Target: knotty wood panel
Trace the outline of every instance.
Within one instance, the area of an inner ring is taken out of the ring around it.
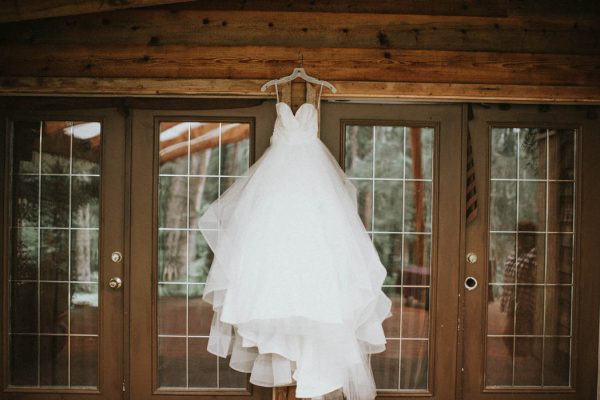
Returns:
[[[167,8],[137,9],[0,25],[0,35],[7,44],[128,44],[157,46],[164,45],[228,46],[253,45],[301,47],[382,48],[438,50],[467,50],[540,53],[600,53],[600,25],[597,18],[540,18],[530,17],[498,18],[379,14],[242,11],[238,12],[195,10],[174,13]]]
[[[314,49],[300,48],[247,46],[243,47],[201,47],[180,45],[154,46],[107,45],[89,46],[78,45],[58,46],[29,45],[25,46],[0,46],[0,76],[41,76],[64,77],[70,76],[152,78],[204,78],[269,79],[286,74],[304,58],[304,66],[311,73],[325,80],[471,83],[520,84],[557,85],[600,85],[600,55],[562,55],[515,53],[467,52],[413,50],[396,50],[325,48]]]

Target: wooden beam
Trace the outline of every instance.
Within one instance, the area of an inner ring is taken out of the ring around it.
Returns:
[[[561,17],[552,18],[518,17],[511,18],[416,15],[303,12],[223,11],[188,10],[174,14],[168,9],[147,8],[21,23],[0,25],[0,36],[5,44],[18,45],[108,45],[117,43],[141,46],[179,45],[202,46],[236,46],[253,45],[286,47],[375,48],[438,50],[581,54],[600,54],[600,25],[597,17],[573,19]]]
[[[545,85],[600,86],[600,55],[573,55],[413,50],[341,48],[301,48],[249,46],[241,47],[201,47],[182,45],[154,46],[109,45],[87,46],[80,45],[58,46],[29,45],[25,46],[0,46],[0,76],[30,76],[124,78],[266,79],[287,74],[303,60],[307,72],[327,80],[355,81],[360,80],[405,82],[421,82],[526,85],[530,84]]]
[[[83,1],[63,0],[0,0],[0,23],[18,21],[30,20],[43,18],[109,11],[121,9],[180,3],[192,0],[87,0]]]
[[[324,91],[322,98],[330,100],[354,100],[380,102],[392,101],[489,102],[555,103],[574,104],[600,104],[600,86],[559,86],[513,85],[423,82],[419,83],[400,82],[332,81],[339,93],[334,94]],[[184,97],[189,98],[216,97],[275,98],[272,92],[260,92],[260,86],[266,81],[262,79],[187,79],[109,78],[35,77],[0,77],[0,96],[117,96]]]

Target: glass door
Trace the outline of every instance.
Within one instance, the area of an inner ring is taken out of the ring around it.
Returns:
[[[2,215],[3,273],[3,354],[2,398],[35,399],[119,399],[123,392],[123,259],[124,177],[125,131],[123,118],[115,112],[34,113],[8,116],[2,137],[4,206]]]
[[[392,317],[383,322],[387,343],[385,352],[371,355],[370,361],[379,394],[384,397],[455,399],[458,298],[458,281],[460,224],[461,134],[461,105],[381,105],[325,103],[322,107],[320,136],[337,158],[359,194],[358,211],[388,273],[383,290],[392,300]]]
[[[473,164],[469,165],[472,207],[476,192],[477,215],[467,227],[464,275],[464,397],[471,399],[505,399],[523,396],[533,399],[589,399],[596,398],[598,318],[598,292],[594,293],[593,281],[598,283],[597,246],[592,243],[598,220],[597,206],[590,199],[598,194],[598,168],[594,149],[598,149],[598,121],[591,118],[590,110],[553,106],[542,110],[532,106],[492,107],[473,106],[469,128],[472,136]]]
[[[219,358],[206,350],[214,310],[201,298],[213,255],[198,226],[198,219],[206,208],[237,179],[242,179],[254,159],[267,147],[275,116],[273,103],[244,108],[212,109],[208,101],[204,111],[152,111],[136,110],[133,115],[132,194],[132,237],[131,364],[131,397],[136,398],[179,399],[183,396],[224,396],[241,399],[270,397],[272,391],[249,384],[249,377],[230,368],[228,359]]]

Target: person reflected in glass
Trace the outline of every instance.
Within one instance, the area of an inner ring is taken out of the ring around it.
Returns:
[[[503,287],[503,291],[500,298],[500,310],[507,315],[504,334],[504,341],[509,351],[513,353],[513,334],[532,334],[536,315],[536,299],[533,285],[508,285],[513,283],[526,284],[534,284],[537,273],[537,259],[536,236],[537,226],[533,221],[523,220],[518,223],[517,255],[513,250],[504,263],[503,276],[503,282],[507,284]],[[517,346],[515,355],[527,356],[532,350],[530,346]],[[515,295],[515,290],[518,286],[518,291]],[[517,302],[515,307],[515,296]]]

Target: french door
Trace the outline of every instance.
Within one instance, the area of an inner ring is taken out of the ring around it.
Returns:
[[[123,284],[124,262],[125,126],[123,117],[114,110],[100,110],[81,112],[41,112],[30,110],[11,114],[2,126],[2,180],[3,184],[2,243],[3,284],[2,333],[2,399],[119,399],[123,392],[123,341],[124,323],[123,294],[129,285]]]
[[[572,107],[474,106],[455,104],[361,104],[324,102],[321,106],[320,137],[358,190],[358,211],[388,273],[383,290],[393,300],[392,317],[384,322],[387,350],[370,358],[380,397],[451,399],[594,399],[597,373],[599,270],[593,266],[600,255],[593,236],[600,217],[593,207],[598,194],[598,123],[591,111]],[[211,307],[201,299],[212,255],[199,229],[198,218],[206,207],[249,169],[268,147],[275,119],[274,101],[203,99],[188,108],[180,101],[174,109],[153,109],[143,102],[122,114],[113,109],[54,111],[25,104],[5,113],[1,145],[3,194],[2,233],[2,398],[179,399],[183,398],[268,399],[273,391],[248,384],[248,377],[229,368],[229,359],[219,359],[206,350],[212,315]]]
[[[477,202],[477,217],[467,225],[463,273],[464,299],[463,338],[464,376],[464,398],[473,399],[585,399],[596,399],[598,350],[598,305],[600,298],[598,259],[600,255],[597,239],[599,180],[598,155],[600,126],[593,110],[584,108],[517,106],[509,107],[473,106],[468,125],[472,139],[472,162],[469,166],[470,208]]]

